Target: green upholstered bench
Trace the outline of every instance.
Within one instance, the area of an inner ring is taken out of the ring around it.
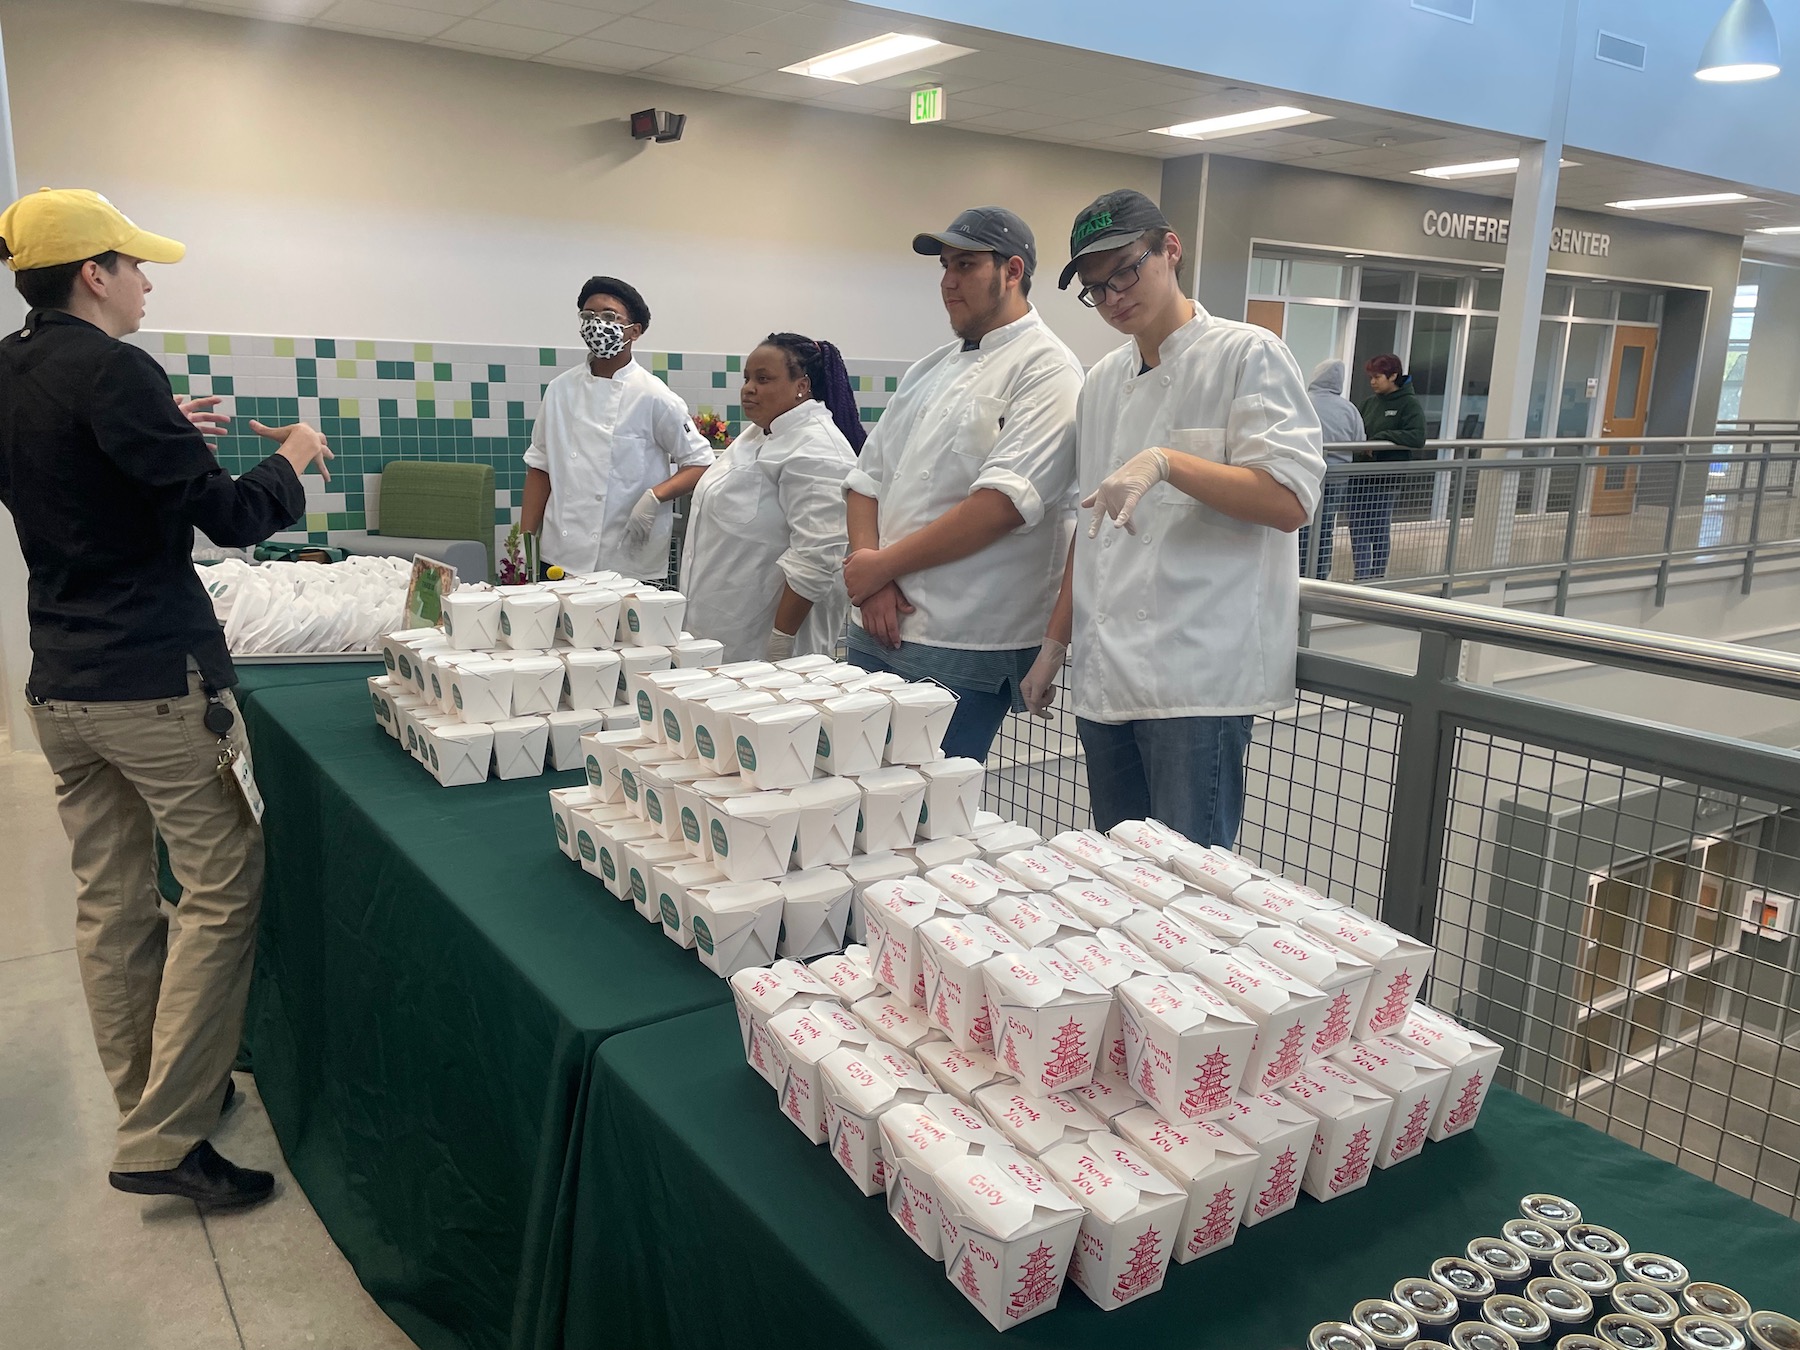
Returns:
[[[451,564],[464,582],[494,579],[495,481],[492,465],[420,460],[393,460],[382,469],[379,505],[379,532],[347,539],[344,545],[353,553],[410,556],[417,553]]]

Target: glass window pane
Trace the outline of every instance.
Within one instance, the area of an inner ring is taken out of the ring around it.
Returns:
[[[1357,313],[1352,363],[1348,376],[1347,396],[1358,404],[1371,394],[1364,371],[1367,362],[1376,355],[1396,353],[1399,337],[1400,315],[1393,311],[1362,309]]]
[[[1461,278],[1454,276],[1425,274],[1418,277],[1416,303],[1421,306],[1444,308],[1457,308],[1460,301]]]
[[[1476,280],[1473,307],[1478,310],[1497,311],[1500,305],[1502,282],[1499,277],[1481,277]]]
[[[1333,307],[1290,302],[1287,308],[1285,338],[1303,373],[1309,374],[1320,362],[1340,357],[1343,349],[1342,334],[1349,311]]]
[[[1637,345],[1627,345],[1622,350],[1617,388],[1614,392],[1613,410],[1611,416],[1616,419],[1632,420],[1636,417],[1646,352],[1644,347]]]
[[[1383,303],[1405,304],[1411,302],[1413,274],[1409,272],[1365,267],[1362,272],[1360,291],[1360,297],[1363,301]]]
[[[1279,259],[1262,257],[1253,257],[1249,281],[1249,294],[1261,296],[1274,296],[1281,294],[1281,264]]]
[[[1413,389],[1425,410],[1427,439],[1440,439],[1449,370],[1456,328],[1462,320],[1453,315],[1420,313],[1415,317],[1408,369],[1412,376]]]
[[[1348,269],[1341,265],[1298,260],[1289,263],[1288,294],[1295,296],[1339,299],[1348,298]]]
[[[1618,307],[1618,317],[1621,321],[1648,323],[1654,321],[1654,297],[1651,293],[1638,291],[1626,291],[1619,294]]]
[[[1485,433],[1485,423],[1498,321],[1492,317],[1477,316],[1471,319],[1465,357],[1463,388],[1460,403],[1460,423],[1455,433],[1458,439],[1478,437]]]
[[[1601,325],[1572,325],[1569,332],[1568,353],[1558,404],[1556,437],[1582,437],[1591,434],[1592,413],[1602,372],[1600,367],[1610,345],[1611,329]]]
[[[1547,282],[1544,290],[1543,313],[1547,315],[1566,315],[1569,311],[1572,288],[1567,284],[1556,282]]]
[[[1568,325],[1541,320],[1535,358],[1527,425],[1525,434],[1528,439],[1544,436],[1549,385],[1555,370],[1561,338]]]
[[[1574,299],[1574,313],[1576,317],[1591,318],[1611,318],[1614,294],[1610,289],[1584,286],[1576,289]]]

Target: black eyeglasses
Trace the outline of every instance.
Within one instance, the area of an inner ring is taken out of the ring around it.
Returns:
[[[1155,250],[1147,246],[1143,253],[1133,262],[1116,270],[1102,281],[1082,288],[1078,293],[1078,298],[1085,307],[1096,308],[1109,294],[1122,295],[1136,285],[1140,277],[1141,268]]]

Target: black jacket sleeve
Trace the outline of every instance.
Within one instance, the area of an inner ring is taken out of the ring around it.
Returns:
[[[101,450],[129,477],[145,487],[179,517],[224,547],[248,547],[291,525],[305,513],[304,490],[288,462],[272,455],[235,481],[222,469],[202,435],[178,409],[166,375],[148,352],[120,343],[101,366],[90,401],[94,434]]]

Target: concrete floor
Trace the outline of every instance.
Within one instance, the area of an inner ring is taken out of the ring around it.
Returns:
[[[250,1077],[237,1076],[240,1100],[213,1138],[222,1153],[237,1163],[274,1170],[278,1186],[273,1200],[243,1213],[203,1216],[191,1202],[125,1196],[106,1185],[116,1111],[93,1045],[73,951],[73,889],[65,840],[54,812],[50,774],[41,756],[11,753],[0,731],[0,987],[0,1330],[0,1344],[43,1350],[292,1350],[406,1350],[413,1345],[368,1297],[289,1173]]]

